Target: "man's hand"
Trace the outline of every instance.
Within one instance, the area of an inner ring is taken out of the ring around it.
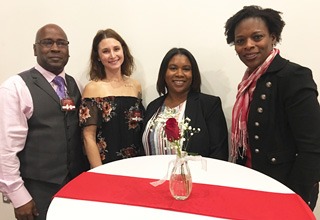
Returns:
[[[35,202],[32,199],[31,201],[20,207],[14,209],[16,219],[19,220],[34,220],[34,216],[38,216],[40,214],[37,211]]]

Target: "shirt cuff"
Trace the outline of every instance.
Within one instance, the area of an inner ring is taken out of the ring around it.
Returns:
[[[18,190],[7,194],[6,196],[10,199],[12,203],[14,208],[16,208],[20,207],[24,205],[30,201],[32,200],[32,198],[28,191],[23,184]]]

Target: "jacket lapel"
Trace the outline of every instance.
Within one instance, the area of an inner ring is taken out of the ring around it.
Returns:
[[[53,99],[59,104],[60,104],[60,100],[58,96],[50,84],[44,77],[43,75],[36,70],[34,69],[35,70],[31,71],[31,75],[33,79],[35,85],[42,89],[45,92]]]
[[[196,103],[197,103],[198,97],[197,93],[193,92],[189,92],[187,99],[186,107],[185,112],[185,117],[192,119],[190,123],[191,126],[193,126],[193,124],[196,120],[198,112],[197,109],[198,107]]]
[[[150,104],[147,109],[144,121],[147,122],[150,120],[153,115],[163,103],[166,96],[165,94],[164,96],[162,96],[156,99],[154,102],[150,103]]]
[[[284,68],[284,67],[289,61],[283,58],[278,54],[277,54],[271,63],[269,67],[266,72],[267,73],[272,72],[276,72],[283,68]]]

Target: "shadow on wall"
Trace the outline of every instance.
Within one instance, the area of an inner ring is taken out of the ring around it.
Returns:
[[[147,106],[150,102],[159,97],[159,96],[156,90],[156,84],[158,75],[154,73],[153,74],[149,73],[146,74],[146,72],[143,65],[142,64],[139,60],[135,59],[135,68],[132,75],[131,76],[132,78],[137,80],[141,83],[142,91],[142,103],[146,109],[147,107]]]
[[[201,78],[202,82],[201,91],[204,93],[211,95],[218,96],[220,97],[222,101],[222,105],[224,105],[224,101],[226,101],[227,100],[223,100],[230,92],[231,91],[229,79],[230,78],[226,77],[226,73],[221,70],[218,70],[214,71],[207,71],[201,72]],[[214,75],[213,79],[215,80],[212,80],[208,81],[208,78],[212,78]]]
[[[229,106],[228,107],[226,97],[227,99],[228,95],[231,91],[229,79],[226,75],[222,70],[219,70],[215,71],[209,71],[201,72],[201,77],[202,81],[201,92],[204,93],[220,97],[222,103],[222,107],[226,120],[228,131],[228,135],[229,153],[230,151],[230,142],[231,118],[231,114],[233,106]],[[210,78],[212,78],[212,75],[214,80],[208,81],[207,79],[207,75],[209,79]],[[229,160],[230,162],[230,157]]]
[[[218,71],[209,71],[201,72],[201,76],[202,82],[201,91],[204,93],[220,97],[222,103],[222,107],[225,115],[228,127],[229,129],[231,125],[231,121],[232,105],[229,107],[227,98],[229,93],[233,90],[230,87],[230,82],[228,77],[226,77],[226,73],[225,72],[221,70],[216,70]],[[208,79],[212,78],[215,80],[212,80],[208,81]]]

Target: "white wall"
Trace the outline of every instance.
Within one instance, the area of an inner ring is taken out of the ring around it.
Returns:
[[[32,47],[36,31],[42,26],[48,23],[55,23],[61,26],[67,34],[70,42],[70,59],[66,69],[69,74],[81,81],[84,85],[88,82],[86,77],[90,51],[93,37],[99,29],[113,28],[123,37],[129,46],[134,57],[137,67],[132,77],[138,79],[143,85],[143,102],[145,106],[152,100],[158,96],[155,87],[157,75],[161,60],[167,51],[173,47],[183,47],[191,51],[197,60],[202,76],[202,92],[213,94],[221,97],[229,129],[231,118],[231,111],[235,100],[236,88],[246,68],[237,57],[233,47],[226,44],[224,33],[224,25],[227,19],[239,10],[245,5],[257,4],[263,7],[269,7],[283,12],[283,18],[286,23],[282,36],[283,41],[278,47],[283,57],[312,69],[315,81],[320,85],[319,45],[320,33],[319,27],[320,15],[320,4],[318,0],[305,0],[301,1],[283,0],[219,0],[118,0],[114,1],[106,0],[67,0],[57,0],[53,1],[41,0],[0,0],[0,25],[1,29],[0,40],[1,55],[0,64],[0,83],[13,75],[32,67],[35,62]],[[2,206],[0,201],[0,212]]]

